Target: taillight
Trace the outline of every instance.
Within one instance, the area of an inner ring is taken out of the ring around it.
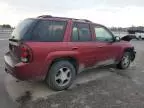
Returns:
[[[22,45],[21,47],[21,51],[20,58],[22,62],[27,63],[31,61],[32,59],[32,52],[30,48],[26,45]]]

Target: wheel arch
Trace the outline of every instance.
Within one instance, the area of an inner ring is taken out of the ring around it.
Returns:
[[[135,47],[128,47],[130,48],[125,48],[123,52],[123,53],[126,52],[133,52],[134,48]]]
[[[128,47],[130,48],[125,48],[123,54],[126,52],[130,52],[131,54],[131,60],[132,62],[135,58],[135,53],[137,52],[134,51],[134,47]]]
[[[77,59],[73,57],[67,56],[63,57],[60,57],[53,59],[50,65],[50,67],[51,67],[53,63],[64,60],[69,61],[71,63],[72,63],[76,70],[77,70],[78,66],[79,66],[78,63]]]
[[[77,73],[79,66],[79,62],[75,57],[71,56],[60,56],[62,57],[57,57],[52,59],[47,68],[46,72],[46,76],[47,76],[50,69],[53,64],[59,61],[65,60],[71,62],[69,63],[73,63],[72,64],[76,70],[76,75],[78,72]]]

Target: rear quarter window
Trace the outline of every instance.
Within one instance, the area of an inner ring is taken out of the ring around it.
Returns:
[[[66,22],[62,21],[54,21],[46,20],[42,20],[40,21],[39,21],[37,25],[35,27],[32,34],[32,39],[33,41],[37,41],[52,42],[58,42],[63,41],[65,28],[66,24]]]
[[[10,39],[21,40],[29,40],[31,38],[29,34],[25,34],[29,31],[27,30],[30,30],[31,26],[37,21],[33,19],[26,19],[24,20],[17,25],[17,26],[12,33]]]

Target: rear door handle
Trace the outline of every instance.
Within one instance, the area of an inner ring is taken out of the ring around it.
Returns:
[[[79,48],[77,47],[73,47],[72,50],[77,50]]]

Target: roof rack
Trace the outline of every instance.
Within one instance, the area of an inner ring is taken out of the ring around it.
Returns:
[[[77,21],[84,22],[92,22],[92,21],[85,19],[78,19],[72,18],[60,17],[56,17],[49,15],[42,15],[37,17],[38,18],[53,18],[66,19]]]
[[[51,18],[53,16],[49,15],[42,15],[40,16],[36,17],[38,18]]]
[[[84,22],[92,22],[92,21],[85,19],[75,19],[73,20]]]

